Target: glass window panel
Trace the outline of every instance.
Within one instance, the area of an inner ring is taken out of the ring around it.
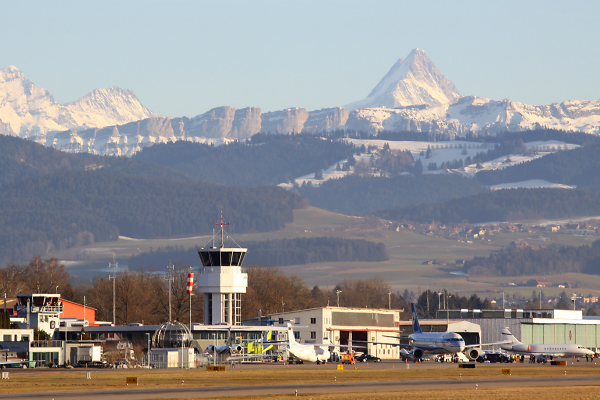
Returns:
[[[199,251],[200,258],[203,265],[204,266],[210,266],[210,261],[209,252],[205,251]]]
[[[234,251],[233,254],[232,263],[230,263],[234,266],[239,266],[240,264],[240,262],[241,252],[237,251]]]
[[[230,266],[231,264],[232,252],[221,252],[221,266]]]
[[[242,252],[241,255],[240,259],[239,266],[241,266],[245,257],[246,253],[244,252]]]

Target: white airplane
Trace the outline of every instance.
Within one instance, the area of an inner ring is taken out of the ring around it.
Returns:
[[[308,362],[315,362],[318,364],[325,364],[331,358],[331,352],[329,351],[329,347],[342,347],[346,348],[359,347],[365,347],[363,346],[358,346],[342,345],[330,343],[301,344],[296,342],[292,326],[289,322],[287,325],[287,330],[288,340],[283,342],[279,341],[273,341],[263,340],[263,345],[265,346],[269,344],[280,343],[287,343],[288,352],[300,360]]]
[[[501,345],[500,347],[505,350],[515,353],[522,354],[545,355],[555,357],[575,356],[578,357],[590,356],[594,354],[594,352],[578,344],[523,344],[514,337],[507,326],[501,329],[502,337],[508,344]]]
[[[401,349],[403,357],[419,360],[426,354],[433,354],[438,355],[449,354],[454,355],[459,353],[463,353],[471,360],[476,360],[481,353],[480,347],[504,343],[502,342],[483,344],[466,345],[464,340],[459,334],[451,332],[423,332],[418,321],[417,313],[414,303],[411,303],[413,318],[413,333],[408,336],[409,344],[405,345],[398,343],[392,343],[372,342],[370,343],[383,344],[408,347],[409,350]],[[383,335],[390,338],[402,339],[398,336],[391,336]]]

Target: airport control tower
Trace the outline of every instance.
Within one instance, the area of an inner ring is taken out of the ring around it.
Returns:
[[[212,247],[198,249],[198,253],[203,266],[198,275],[198,287],[204,298],[204,325],[222,324],[241,325],[241,293],[246,293],[248,282],[248,275],[242,271],[242,265],[247,249],[243,248],[225,248],[223,241],[225,228],[230,223],[225,223],[221,215],[221,221],[214,224],[220,228],[220,247],[214,247],[214,235]]]

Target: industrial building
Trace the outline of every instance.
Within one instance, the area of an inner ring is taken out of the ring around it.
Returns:
[[[481,340],[485,343],[497,342],[502,340],[500,329],[507,326],[513,335],[524,344],[578,344],[590,349],[600,348],[600,319],[590,318],[584,318],[581,310],[552,310],[494,309],[490,310],[470,309],[462,309],[460,310],[439,310],[438,315],[440,320],[454,321],[458,320],[471,322],[480,326],[482,334]]]

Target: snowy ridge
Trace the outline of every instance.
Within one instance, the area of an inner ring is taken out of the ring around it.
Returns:
[[[508,100],[498,101],[466,95],[455,103],[430,107],[408,107],[396,109],[380,108],[359,109],[350,113],[346,128],[376,132],[381,130],[404,131],[422,131],[441,135],[452,140],[457,136],[463,136],[468,132],[485,135],[493,135],[507,131],[522,131],[543,128],[563,129],[569,131],[579,131],[596,134],[600,133],[600,100],[568,101],[549,105],[533,106]]]

